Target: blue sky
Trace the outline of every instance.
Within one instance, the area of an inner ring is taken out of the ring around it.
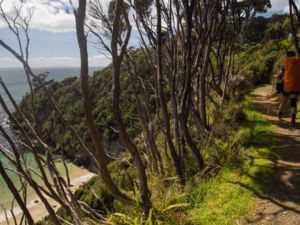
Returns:
[[[76,38],[74,16],[65,12],[65,10],[61,10],[62,6],[61,2],[68,3],[68,0],[27,0],[24,7],[34,7],[34,14],[31,23],[30,36],[31,40],[30,51],[30,63],[32,67],[73,66],[79,66],[79,52]],[[101,53],[96,50],[92,44],[89,44],[89,56],[90,66],[105,66],[111,61]],[[6,42],[12,47],[17,48],[17,43],[14,37],[0,18],[0,38]],[[17,67],[21,65],[6,51],[0,47],[0,67]],[[267,14],[288,12],[288,0],[271,0],[272,4],[272,10],[271,8]],[[12,0],[4,0],[4,9],[8,12],[12,11],[11,4]],[[298,0],[297,3],[300,3],[300,0]]]

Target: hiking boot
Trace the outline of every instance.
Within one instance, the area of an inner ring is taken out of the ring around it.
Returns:
[[[283,112],[279,112],[278,115],[278,117],[281,121],[283,114]]]
[[[296,114],[292,114],[291,117],[291,126],[296,126]]]
[[[296,121],[293,117],[291,120],[291,126],[294,126],[292,127],[296,126]]]

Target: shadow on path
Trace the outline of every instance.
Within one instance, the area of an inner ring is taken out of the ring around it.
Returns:
[[[262,195],[254,190],[252,190],[260,199],[255,213],[247,217],[243,223],[243,224],[286,225],[300,225],[300,127],[299,125],[293,128],[292,129],[289,123],[290,118],[283,118],[283,120],[278,120],[277,115],[277,111],[278,103],[274,97],[270,99],[271,87],[258,88],[252,95],[252,99],[255,105],[267,120],[271,121],[274,125],[272,136],[275,140],[276,145],[276,151],[277,159],[275,163],[275,169],[272,175],[264,181],[266,184],[266,194],[262,196]],[[252,189],[240,183],[238,184],[247,189]]]

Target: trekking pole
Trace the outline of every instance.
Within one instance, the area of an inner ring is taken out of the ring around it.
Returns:
[[[275,78],[273,74],[272,77],[273,75],[271,86],[272,84],[272,87],[271,91],[269,95],[269,100],[267,110],[267,115],[269,115],[271,107],[272,103],[272,95],[274,91],[275,87]]]

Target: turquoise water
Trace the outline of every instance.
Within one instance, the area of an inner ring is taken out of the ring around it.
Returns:
[[[12,195],[10,191],[7,187],[1,175],[0,177],[0,185],[1,195],[0,204],[1,204],[5,207],[9,206],[9,205],[12,200]],[[24,155],[24,160],[27,164],[32,166],[32,168],[37,168],[37,167],[36,163],[32,154],[29,153]],[[12,182],[18,186],[20,186],[20,181],[18,176],[13,172],[9,170],[7,170],[7,172]],[[14,170],[14,167],[0,154],[0,159],[5,167],[6,168]],[[28,189],[29,193],[33,191]],[[2,209],[2,207],[0,210],[1,213]],[[40,183],[41,181],[39,180],[38,182]],[[35,179],[37,178],[36,176]]]
[[[29,88],[24,71],[18,68],[0,68],[0,77],[3,79],[11,93],[17,102],[20,102],[21,98],[29,91]],[[49,72],[48,80],[53,79],[57,81],[61,81],[65,78],[70,77],[79,76],[79,68],[41,68],[37,69],[33,69],[36,74],[40,74],[44,72]],[[0,189],[1,193],[0,204],[6,205],[11,201],[12,197],[0,173]],[[6,123],[6,116],[1,106],[0,107],[0,123],[9,130]],[[31,154],[27,154],[25,157],[28,164],[35,168],[36,164]],[[10,177],[14,183],[18,183],[19,179],[13,172],[9,172]],[[7,168],[12,167],[3,157],[0,153],[0,160],[4,163]],[[0,93],[3,98],[7,101],[7,97],[4,95],[4,91],[0,87]],[[90,68],[90,75],[96,70],[101,68]],[[4,140],[0,138],[0,144],[5,144]],[[13,107],[7,102],[10,109]]]
[[[10,191],[7,187],[1,175],[0,177],[0,188],[1,192],[0,205],[2,206],[6,209],[10,209],[13,196]],[[13,172],[14,168],[5,158],[2,158],[1,160],[6,168],[11,169],[13,170],[7,170],[7,172],[9,176],[12,181],[17,187],[21,187],[21,183],[19,177]],[[26,165],[30,165],[30,166],[35,172],[40,173],[40,170],[39,170],[36,162],[32,153],[27,153],[23,155],[23,159],[26,164]],[[80,168],[69,162],[67,162],[67,166],[69,175],[71,179],[75,176],[76,178],[81,175],[83,170]],[[57,159],[55,162],[57,170],[58,170],[60,174],[64,177],[66,177],[66,171],[61,159]],[[30,172],[33,179],[39,184],[43,186],[44,186],[44,181],[37,175],[34,172]],[[34,196],[35,196],[35,192],[28,186],[27,191],[27,195],[29,199],[29,202],[33,195]],[[53,181],[47,168],[45,166],[45,172],[50,182],[54,182]],[[0,211],[0,216],[3,211],[3,209],[1,206]],[[1,158],[1,153],[0,156]]]

